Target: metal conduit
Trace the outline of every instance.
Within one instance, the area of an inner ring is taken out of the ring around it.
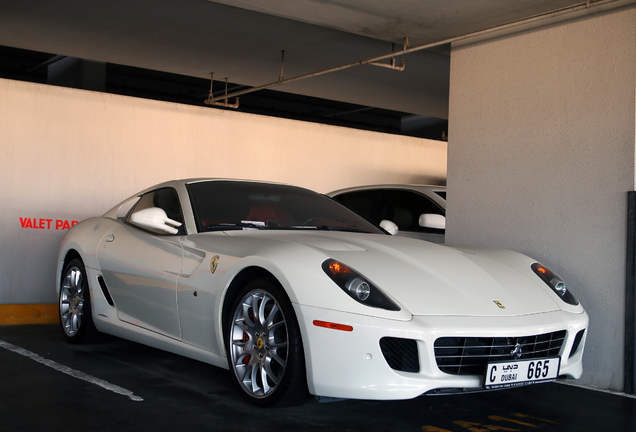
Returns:
[[[220,96],[207,98],[204,103],[231,107],[238,105],[237,101],[233,104],[226,103],[228,99],[272,87],[296,81],[339,71],[353,67],[369,64],[386,67],[400,71],[404,69],[404,61],[397,67],[393,59],[390,64],[378,63],[384,60],[394,58],[397,54],[405,55],[415,52],[476,37],[485,36],[492,33],[509,30],[522,25],[529,25],[537,22],[559,17],[563,15],[587,10],[592,7],[597,7],[611,3],[622,3],[618,5],[611,5],[607,9],[634,3],[636,0],[587,0],[582,3],[506,24],[458,36],[435,42],[413,47],[409,47],[408,37],[403,50],[361,60],[326,69],[289,78],[283,78],[281,69],[281,75],[277,81]]]

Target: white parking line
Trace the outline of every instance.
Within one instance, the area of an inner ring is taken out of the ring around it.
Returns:
[[[52,360],[46,359],[34,353],[27,350],[11,344],[0,339],[0,347],[32,359],[37,362],[45,365],[56,370],[71,376],[91,383],[118,394],[126,396],[134,401],[144,401],[141,397],[135,395],[130,391],[121,387],[112,384],[105,381],[82,372],[60,364]]]

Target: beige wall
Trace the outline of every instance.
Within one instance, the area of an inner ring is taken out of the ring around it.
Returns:
[[[451,58],[447,242],[454,244],[464,243],[507,248],[525,253],[543,262],[566,279],[591,316],[582,382],[616,390],[623,389],[624,304],[625,298],[626,192],[634,189],[636,56],[636,8],[632,7],[473,44],[453,47]]]
[[[172,178],[221,177],[266,180],[295,184],[325,193],[338,188],[362,184],[399,182],[444,184],[446,176],[446,143],[294,121],[201,107],[197,107],[0,79],[0,268],[0,304],[55,303],[54,286],[55,261],[65,222],[102,214],[121,200],[146,187]],[[35,224],[39,228],[22,228]]]

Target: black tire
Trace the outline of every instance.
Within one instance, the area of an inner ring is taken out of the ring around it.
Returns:
[[[91,343],[97,341],[99,333],[93,322],[89,288],[86,270],[81,259],[75,258],[66,264],[62,273],[58,302],[60,323],[64,337],[69,343]]]
[[[290,301],[281,286],[274,279],[262,278],[250,282],[235,295],[225,328],[225,342],[229,367],[242,396],[251,403],[260,407],[282,407],[302,404],[309,398],[302,339],[296,316]],[[260,316],[260,310],[265,312]]]

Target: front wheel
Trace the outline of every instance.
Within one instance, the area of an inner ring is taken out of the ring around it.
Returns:
[[[226,345],[229,365],[243,396],[250,402],[258,406],[290,406],[304,402],[308,395],[303,347],[300,331],[292,305],[284,291],[276,282],[269,279],[258,279],[246,285],[236,296],[226,328]]]
[[[65,339],[72,343],[85,343],[94,341],[97,337],[98,333],[93,322],[87,276],[85,268],[82,261],[78,258],[72,260],[65,266],[62,274],[61,285],[59,296],[59,316],[61,325]]]

